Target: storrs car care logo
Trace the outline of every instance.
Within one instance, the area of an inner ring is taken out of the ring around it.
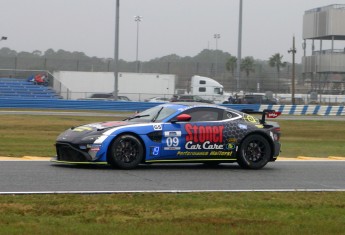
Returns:
[[[187,132],[185,148],[187,150],[215,150],[224,149],[223,142],[223,134],[224,126],[201,126],[189,124],[186,124],[185,127],[186,132]]]

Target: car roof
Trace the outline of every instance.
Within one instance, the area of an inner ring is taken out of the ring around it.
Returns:
[[[199,107],[211,107],[223,109],[225,110],[230,108],[214,104],[207,103],[195,102],[173,102],[169,103],[161,104],[164,106],[182,106],[186,108]]]

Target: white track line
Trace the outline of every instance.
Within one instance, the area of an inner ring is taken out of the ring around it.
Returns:
[[[345,189],[244,189],[242,190],[139,190],[117,191],[42,191],[20,192],[0,192],[0,195],[16,195],[37,194],[117,194],[140,193],[200,193],[229,192],[237,193],[246,192],[345,192]]]

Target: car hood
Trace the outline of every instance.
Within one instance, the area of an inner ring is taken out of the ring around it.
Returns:
[[[57,138],[57,142],[83,143],[91,143],[106,131],[112,128],[117,127],[136,124],[138,123],[123,121],[110,121],[108,122],[101,122],[88,124],[75,127],[72,127],[69,129],[60,134]]]

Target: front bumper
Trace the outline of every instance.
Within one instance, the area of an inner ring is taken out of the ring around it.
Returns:
[[[56,152],[57,154],[56,159],[57,161],[70,162],[88,162],[92,161],[92,159],[90,155],[85,151],[79,149],[79,148],[68,143],[63,143],[60,142],[56,143]]]

